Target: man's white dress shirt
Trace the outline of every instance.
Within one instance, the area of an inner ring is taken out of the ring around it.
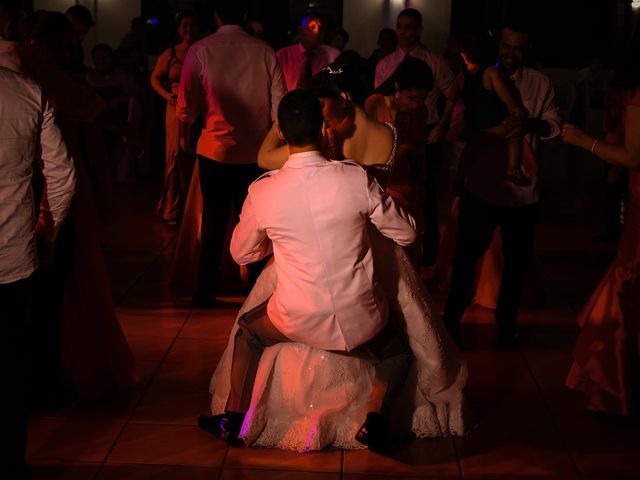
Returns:
[[[526,173],[533,178],[532,186],[520,187],[505,179],[506,153],[504,141],[500,139],[493,141],[486,139],[483,143],[469,142],[461,155],[461,162],[471,165],[466,173],[467,177],[465,186],[472,194],[494,205],[513,207],[532,204],[539,200],[539,187],[537,179],[537,163],[536,152],[540,138],[532,132],[524,137],[523,163]],[[523,104],[529,113],[529,117],[546,121],[550,126],[550,134],[542,139],[555,138],[561,132],[561,117],[555,101],[555,93],[548,77],[539,71],[521,66],[511,77],[520,93]]]
[[[238,164],[256,163],[259,148],[273,121],[277,118],[277,109],[281,98],[285,93],[282,75],[273,50],[263,41],[251,36],[238,25],[223,25],[217,32],[202,39],[191,46],[186,56],[182,72],[176,110],[178,118],[192,124],[200,113],[204,113],[205,124],[197,146],[197,153],[219,162]]]
[[[296,89],[301,76],[305,67],[307,59],[305,55],[305,49],[301,42],[290,46],[284,47],[277,52],[276,56],[284,76],[287,92]],[[336,58],[340,55],[340,51],[333,47],[326,45],[321,45],[313,51],[311,58],[311,67],[312,75],[316,74],[329,64],[334,62]]]
[[[32,181],[35,162],[39,161],[45,178],[49,212],[53,223],[53,228],[57,229],[67,213],[73,195],[75,183],[75,169],[55,120],[53,109],[46,100],[40,87],[20,74],[18,65],[12,60],[13,44],[0,38],[0,284],[11,283],[28,277],[38,265],[35,235],[36,220]]]
[[[273,251],[277,281],[275,290],[267,306],[268,315],[272,323],[289,339],[318,348],[332,350],[351,350],[372,338],[386,324],[388,307],[384,294],[374,275],[369,228],[376,228],[385,236],[404,246],[416,240],[415,220],[398,207],[364,169],[355,163],[326,160],[318,151],[292,154],[281,169],[267,174],[252,184],[231,241],[231,255],[240,264],[256,262]]]
[[[428,109],[428,124],[436,124],[440,118],[437,107],[440,94],[450,99],[455,82],[455,77],[451,69],[442,56],[430,51],[420,44],[411,51],[407,53],[400,48],[385,57],[377,64],[376,69],[374,83],[376,89],[395,72],[397,68],[407,55],[417,58],[427,63],[432,71],[434,79],[434,85],[427,97],[425,104]]]

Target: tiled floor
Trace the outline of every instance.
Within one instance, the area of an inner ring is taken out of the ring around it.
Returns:
[[[230,449],[195,426],[195,417],[208,409],[208,381],[224,348],[241,297],[229,298],[230,308],[213,310],[192,310],[188,299],[172,299],[167,293],[167,272],[175,231],[161,224],[152,214],[153,187],[118,191],[122,215],[112,227],[106,252],[119,319],[133,349],[143,381],[129,393],[93,404],[77,404],[31,418],[29,456],[35,479],[94,480],[152,479],[156,480],[275,479],[320,480],[455,479],[511,479],[515,478],[602,479],[640,478],[640,425],[639,421],[586,413],[581,407],[579,397],[562,386],[571,358],[570,349],[578,331],[575,321],[576,314],[612,257],[613,247],[591,243],[592,233],[579,216],[541,221],[536,244],[536,261],[544,302],[539,308],[523,311],[520,318],[524,336],[524,346],[511,352],[494,350],[495,332],[490,311],[472,308],[465,320],[466,357],[470,371],[467,393],[478,425],[467,437],[412,441],[391,459],[364,451],[329,450],[304,454],[255,448]],[[444,299],[435,296],[439,308]]]

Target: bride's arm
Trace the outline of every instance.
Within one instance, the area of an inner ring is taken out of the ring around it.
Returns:
[[[287,145],[283,145],[278,133],[277,123],[274,123],[264,139],[260,148],[257,161],[259,167],[266,170],[272,170],[281,168],[287,160],[289,154]]]

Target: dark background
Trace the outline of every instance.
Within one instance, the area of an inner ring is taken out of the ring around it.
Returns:
[[[490,30],[497,32],[504,23],[514,19],[524,20],[530,27],[534,53],[532,63],[547,67],[580,67],[585,65],[593,54],[599,55],[607,66],[613,66],[629,40],[640,13],[631,11],[631,0],[452,0],[451,33],[460,34],[470,30]],[[295,35],[297,23],[304,12],[311,10],[321,12],[329,19],[330,28],[341,26],[343,0],[250,0],[250,16],[261,19],[266,26],[267,40],[276,49],[286,44]],[[142,0],[142,15],[149,18],[158,18],[159,24],[150,29],[151,53],[158,53],[173,40],[175,32],[175,12],[182,9],[196,10],[210,29],[214,30],[211,0]],[[24,0],[27,9],[32,8],[32,0]],[[372,31],[371,35],[376,36],[378,32]]]

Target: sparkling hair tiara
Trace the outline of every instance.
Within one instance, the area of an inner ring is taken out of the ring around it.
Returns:
[[[338,75],[344,73],[344,70],[340,67],[335,68],[330,65],[328,65],[321,70],[327,72],[331,75]]]

